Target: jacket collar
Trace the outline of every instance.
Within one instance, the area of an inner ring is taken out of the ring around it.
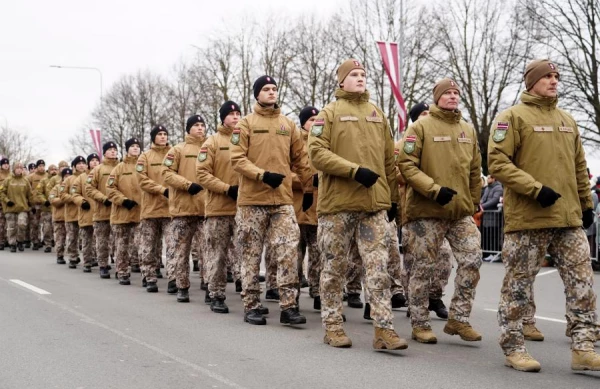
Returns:
[[[137,161],[138,157],[134,156],[126,156],[123,161],[124,163],[129,164],[135,164]]]
[[[118,159],[115,158],[115,159],[104,158],[102,163],[103,165],[112,166],[116,166],[118,163]]]
[[[259,115],[267,117],[275,117],[280,115],[281,111],[280,107],[276,104],[272,108],[268,107],[265,107],[256,102],[254,106],[254,108],[253,112]]]
[[[460,110],[452,110],[452,111],[439,108],[437,105],[430,105],[430,115],[434,117],[447,123],[452,124],[458,123],[462,120],[462,115]]]
[[[353,102],[361,103],[362,102],[368,102],[370,98],[370,95],[368,91],[362,92],[364,93],[349,92],[342,90],[344,89],[338,88],[335,92],[335,96],[337,99],[341,99]]]
[[[189,134],[188,133],[185,137],[185,143],[190,144],[195,144],[202,145],[206,139],[206,137],[201,137],[193,136]]]
[[[232,134],[233,129],[230,128],[223,125],[219,125],[221,126],[218,126],[217,130],[219,133],[224,135],[229,136]]]
[[[152,143],[151,150],[156,151],[162,151],[166,149],[170,149],[171,146],[167,143],[167,145],[163,146],[155,145],[157,144]]]
[[[526,91],[523,91],[520,98],[524,104],[535,105],[539,107],[544,107],[548,109],[552,109],[556,108],[558,101],[558,97],[551,98],[534,95]]]

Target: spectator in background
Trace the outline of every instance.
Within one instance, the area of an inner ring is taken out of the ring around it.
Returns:
[[[502,196],[503,192],[502,184],[491,175],[487,176],[487,185],[482,196],[480,206],[484,212],[482,220],[482,248],[484,256],[487,254],[492,254],[484,258],[484,261],[496,262],[500,260],[501,243],[502,216],[500,211],[498,211],[498,205]],[[485,212],[487,211],[495,211],[493,212]]]
[[[590,246],[590,254],[592,257],[597,256],[597,251],[596,241],[597,243],[596,234],[596,222],[594,222],[586,231],[587,238]],[[592,196],[593,205],[593,209],[596,210],[599,202],[598,195],[599,190],[598,185],[598,177],[594,177],[596,178],[590,179]]]

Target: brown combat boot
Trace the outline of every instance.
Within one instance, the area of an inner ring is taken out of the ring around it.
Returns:
[[[482,341],[482,335],[475,331],[469,323],[460,322],[454,319],[449,319],[445,326],[443,330],[446,333],[450,335],[459,335],[462,340],[467,341]]]
[[[572,370],[585,370],[600,371],[600,355],[594,351],[584,351],[572,350],[572,364],[571,366]]]
[[[326,330],[326,333],[324,337],[324,343],[325,343],[333,347],[342,348],[348,348],[352,346],[352,342],[348,336],[345,333],[343,329],[337,330],[332,331]]]
[[[523,333],[524,337],[526,340],[535,341],[542,341],[544,340],[544,336],[534,324],[524,324],[523,327]]]
[[[539,362],[526,352],[514,352],[506,356],[505,362],[505,366],[511,367],[517,370],[527,372],[538,372],[541,370],[541,366]]]
[[[402,350],[408,348],[408,345],[405,339],[400,338],[397,334],[393,329],[387,329],[375,327],[375,331],[373,343],[373,348],[380,350],[384,349],[391,350]]]
[[[412,339],[417,341],[421,343],[428,343],[433,344],[437,343],[437,338],[433,331],[432,331],[431,327],[427,326],[428,327],[413,327],[412,334]]]

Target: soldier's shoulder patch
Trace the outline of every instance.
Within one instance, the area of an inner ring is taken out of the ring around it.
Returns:
[[[76,192],[76,187],[72,187],[70,191],[72,194]]]
[[[93,178],[93,174],[89,174],[86,180],[86,183],[89,184],[91,183]]]
[[[493,137],[494,142],[499,142],[503,141],[506,137],[507,132],[509,128],[509,122],[497,122]]]
[[[50,194],[49,198],[52,199],[56,198],[55,197],[55,195],[54,194]]]
[[[198,155],[198,161],[201,162],[205,161],[207,159],[207,155],[208,149],[207,147],[202,147]]]
[[[138,172],[142,172],[144,169],[144,164],[140,162],[138,162],[136,166],[136,171]]]
[[[165,166],[169,167],[173,165],[174,159],[174,155],[170,153],[168,153],[165,158],[164,163]]]
[[[230,140],[233,145],[238,145],[240,140],[240,135],[241,131],[239,128],[235,128],[232,133],[231,138],[231,140]]]
[[[403,149],[406,154],[410,154],[414,151],[415,147],[415,143],[417,138],[415,135],[410,135],[405,138]]]
[[[107,182],[107,186],[109,186],[113,185],[115,180],[115,176],[114,175],[110,175]]]
[[[62,192],[64,191],[65,187],[66,186],[62,185],[59,187],[59,191]]]
[[[325,120],[323,119],[316,119],[313,124],[311,130],[311,134],[318,137],[322,135],[323,131],[324,123],[325,125]]]

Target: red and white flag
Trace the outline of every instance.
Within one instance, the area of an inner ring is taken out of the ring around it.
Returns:
[[[103,152],[102,154],[101,134],[101,130],[99,129],[90,129],[90,134],[95,148],[97,153],[100,158],[100,162],[102,162]]]
[[[386,42],[376,41],[381,55],[385,70],[390,82],[392,91],[397,105],[399,121],[399,132],[403,132],[407,122],[407,113],[405,103],[400,90],[400,75],[398,49],[398,43],[394,42]]]

